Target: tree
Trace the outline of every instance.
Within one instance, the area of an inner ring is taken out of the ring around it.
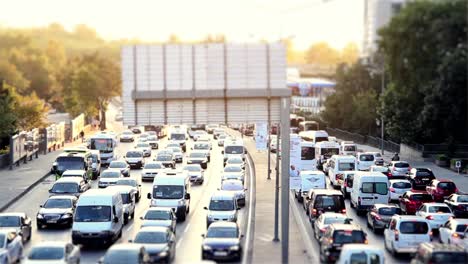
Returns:
[[[385,58],[387,74],[391,79],[382,101],[384,106],[379,110],[385,117],[387,132],[393,140],[408,143],[414,142],[425,143],[441,143],[449,139],[457,141],[468,141],[467,90],[466,68],[467,62],[467,23],[466,19],[467,7],[465,0],[454,0],[452,1],[416,1],[408,3],[404,9],[391,20],[390,24],[379,32],[381,36],[379,47]]]
[[[19,95],[16,95],[16,103],[13,109],[17,119],[17,129],[28,131],[34,128],[43,127],[46,125],[45,116],[48,110],[43,100],[39,99],[35,92],[30,95],[23,96]]]
[[[335,65],[338,63],[339,59],[339,52],[331,47],[326,43],[325,42],[321,42],[319,43],[314,44],[306,51],[305,58],[307,63],[313,64],[317,64],[326,66]]]
[[[0,138],[6,137],[13,133],[16,129],[16,122],[17,118],[14,112],[14,106],[16,102],[14,97],[12,95],[12,87],[5,84],[4,80],[0,80]]]
[[[355,44],[357,43],[348,43],[343,49],[341,52],[340,58],[340,62],[343,63],[345,63],[351,65],[357,62],[359,55],[359,50],[357,45]]]
[[[17,88],[17,90],[21,93],[25,93],[29,90],[30,82],[30,81],[25,78],[22,72],[19,71],[17,67],[13,64],[11,64],[7,59],[1,58],[4,56],[0,56],[0,78],[1,78],[8,84],[12,85],[12,86]]]

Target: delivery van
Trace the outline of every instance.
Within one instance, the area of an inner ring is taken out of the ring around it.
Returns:
[[[344,171],[351,171],[356,170],[357,166],[357,161],[354,156],[346,155],[348,156],[342,155],[333,155],[328,162],[328,175],[331,183],[334,188],[338,188],[343,184],[344,178]]]
[[[351,207],[354,207],[357,211],[358,215],[364,213],[375,204],[385,204],[389,203],[390,199],[389,188],[389,182],[387,176],[379,172],[366,172],[358,171],[354,176],[353,187],[351,191],[350,198],[351,198],[350,203]]]
[[[304,171],[300,171],[301,183],[301,188],[297,190],[295,190],[295,196],[299,202],[303,202],[304,198],[304,197],[308,195],[309,190],[314,189],[326,189],[326,182],[325,175],[322,171],[306,170],[302,170]]]

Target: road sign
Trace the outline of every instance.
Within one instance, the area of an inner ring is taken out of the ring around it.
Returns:
[[[268,132],[267,123],[265,122],[260,122],[255,124],[255,135],[256,149],[260,151],[266,150],[267,146]]]
[[[461,169],[461,161],[456,161],[455,166],[455,167],[459,169],[460,167]]]

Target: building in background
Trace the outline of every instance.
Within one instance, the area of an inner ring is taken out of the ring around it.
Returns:
[[[389,23],[392,17],[400,11],[406,3],[411,0],[364,0],[364,31],[362,51],[362,58],[367,59],[371,58],[374,53],[376,52],[378,47],[377,42],[379,38],[378,34],[378,30]]]

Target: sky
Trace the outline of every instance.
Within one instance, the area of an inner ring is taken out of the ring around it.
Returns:
[[[42,27],[54,22],[62,24],[66,29],[71,30],[78,24],[85,24],[95,29],[102,38],[109,39],[139,39],[145,41],[166,41],[169,35],[175,34],[182,40],[200,40],[208,34],[224,34],[230,42],[248,42],[263,39],[275,41],[281,38],[292,38],[295,49],[304,50],[312,43],[324,41],[336,48],[340,49],[348,43],[354,42],[361,47],[363,31],[363,0],[168,0],[164,1],[158,0],[16,0],[10,1],[2,0],[2,12],[0,12],[0,27]]]

